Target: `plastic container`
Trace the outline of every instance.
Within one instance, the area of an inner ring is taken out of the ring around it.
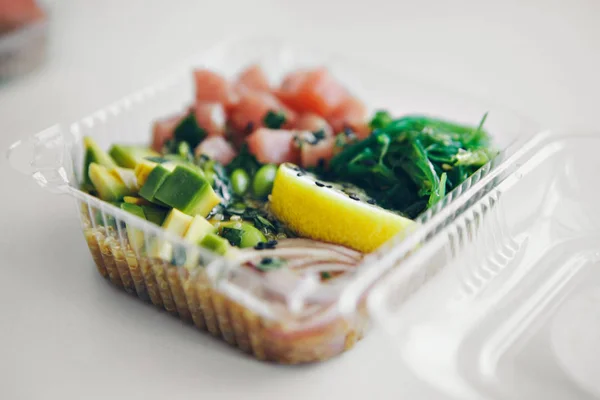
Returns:
[[[260,359],[286,363],[301,363],[327,359],[353,346],[364,334],[368,321],[364,298],[372,284],[399,261],[393,249],[403,238],[395,238],[380,250],[368,256],[354,272],[323,283],[313,275],[298,276],[284,273],[261,275],[224,258],[219,258],[113,206],[77,190],[83,159],[81,137],[89,134],[104,148],[115,142],[148,143],[152,120],[182,109],[192,100],[192,67],[204,66],[231,76],[249,63],[260,62],[275,82],[287,71],[304,66],[325,65],[355,93],[369,102],[371,107],[384,107],[396,113],[423,112],[476,124],[485,112],[490,111],[486,126],[491,132],[497,132],[498,146],[503,147],[532,130],[531,125],[513,113],[419,84],[354,61],[332,56],[330,52],[318,53],[262,40],[225,42],[169,77],[72,124],[56,125],[12,147],[8,155],[14,167],[31,176],[42,186],[52,191],[68,194],[76,199],[83,230],[99,273],[114,284],[221,338]],[[468,193],[467,189],[481,178],[490,167],[486,167],[419,219],[426,230],[431,217]],[[166,241],[183,261],[170,263],[146,257],[148,245],[155,240]],[[127,229],[144,233],[145,245],[135,252],[127,242]],[[198,261],[192,266],[180,265],[193,258]]]
[[[505,161],[494,168],[478,183],[470,197],[479,199],[444,227],[430,226],[430,232],[438,232],[433,238],[424,230],[412,240],[421,244],[419,251],[407,256],[401,268],[393,271],[374,288],[369,299],[369,309],[377,322],[385,327],[402,360],[417,376],[454,399],[600,399],[600,386],[596,371],[600,360],[600,212],[598,205],[597,173],[600,168],[600,160],[595,153],[600,143],[600,135],[546,133],[537,136],[527,143],[507,150]]]

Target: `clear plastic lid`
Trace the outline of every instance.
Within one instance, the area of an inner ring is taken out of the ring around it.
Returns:
[[[369,299],[369,308],[376,322],[385,328],[404,363],[420,378],[446,395],[462,399],[583,399],[600,398],[600,382],[595,371],[600,363],[600,264],[600,208],[598,204],[597,174],[600,169],[600,159],[597,155],[600,139],[599,135],[541,133],[525,144],[507,149],[502,160],[479,183],[471,197],[475,202],[456,211],[457,217],[449,224],[438,226],[439,233],[426,240],[374,288]]]

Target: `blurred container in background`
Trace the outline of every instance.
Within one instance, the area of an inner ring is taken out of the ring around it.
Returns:
[[[0,0],[0,82],[29,72],[41,64],[45,56],[47,28],[47,19],[46,10],[40,6],[36,0]]]

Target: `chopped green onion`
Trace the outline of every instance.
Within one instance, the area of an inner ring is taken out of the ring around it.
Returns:
[[[221,229],[220,235],[224,238],[228,240],[231,245],[239,247],[241,243],[243,234],[243,231],[240,229],[226,227]]]
[[[257,269],[261,271],[265,272],[278,269],[285,265],[285,261],[280,258],[274,257],[264,257],[256,266]]]
[[[272,129],[279,129],[283,126],[286,121],[286,117],[284,113],[280,112],[268,111],[263,120],[266,127]]]

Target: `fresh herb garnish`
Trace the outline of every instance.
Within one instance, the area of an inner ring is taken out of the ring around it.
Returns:
[[[321,279],[324,280],[330,279],[332,277],[330,273],[326,271],[322,271],[320,274]]]
[[[374,116],[371,120],[369,124],[372,130],[373,129],[382,129],[386,127],[391,123],[393,119],[389,112],[382,110],[376,112]]]
[[[378,112],[370,123],[376,128],[368,138],[358,142],[344,144],[342,150],[331,160],[327,178],[331,180],[348,181],[360,187],[381,206],[414,217],[443,198],[447,193],[465,180],[479,168],[488,162],[496,153],[489,148],[490,137],[483,128],[486,115],[481,121],[478,127],[471,127],[441,120],[422,116],[410,116],[393,120],[384,112]]]
[[[252,221],[255,227],[260,230],[266,230],[275,232],[274,231],[276,230],[274,226],[269,220],[264,217],[260,215],[255,215],[252,219]]]
[[[282,111],[277,112],[269,110],[265,116],[263,120],[264,125],[268,128],[273,129],[279,129],[285,124],[286,120],[285,113],[281,112]]]
[[[323,130],[320,130],[313,132],[313,135],[317,142],[321,140],[325,139],[325,131]]]
[[[195,164],[203,170],[212,187],[225,203],[228,204],[231,199],[232,188],[225,168],[218,162],[203,155],[201,155],[194,160]]]
[[[227,239],[232,246],[236,246],[239,247],[241,243],[243,232],[241,229],[230,228],[228,227],[224,227],[223,229],[222,227],[220,234],[223,238]]]
[[[184,141],[178,143],[177,152],[178,155],[188,160],[193,161],[193,150],[188,142]]]
[[[266,272],[278,269],[284,266],[285,265],[285,261],[280,258],[274,257],[265,257],[261,259],[261,260],[256,266],[257,269],[263,272]]]
[[[199,126],[197,122],[195,117],[194,112],[190,112],[177,126],[174,131],[174,138],[176,142],[187,142],[193,150],[207,135],[206,131]]]
[[[228,164],[226,170],[230,173],[239,168],[246,171],[251,178],[262,165],[256,160],[255,156],[251,154],[246,144],[244,143],[241,148],[237,156]]]

